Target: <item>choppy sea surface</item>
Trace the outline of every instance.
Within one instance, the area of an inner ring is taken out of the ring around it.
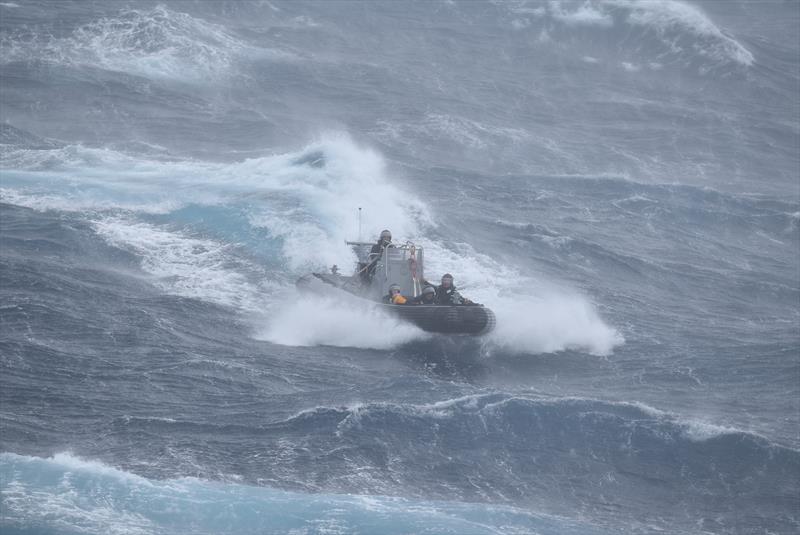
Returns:
[[[797,533],[800,528],[800,4],[794,1],[386,1],[48,2],[0,1],[0,531],[5,534],[480,534]],[[452,272],[464,294],[496,310],[498,329],[482,338],[438,336],[328,297],[297,294],[293,282],[306,272],[354,262],[343,240],[358,238],[357,208],[362,207],[362,238],[372,240],[383,227],[425,248],[427,277]]]

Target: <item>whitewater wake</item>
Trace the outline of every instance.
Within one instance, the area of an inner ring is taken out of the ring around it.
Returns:
[[[0,194],[0,200],[41,210],[53,209],[93,214],[94,228],[109,244],[133,252],[163,291],[229,306],[251,313],[266,313],[265,326],[253,328],[256,338],[287,345],[332,345],[385,349],[427,337],[419,329],[360,307],[339,310],[336,302],[276,296],[302,274],[337,264],[346,270],[356,259],[344,242],[359,233],[355,215],[361,207],[363,229],[390,228],[400,240],[408,239],[426,248],[427,278],[436,282],[440,273],[457,273],[457,283],[465,286],[470,297],[496,310],[499,327],[489,340],[496,345],[522,354],[577,349],[605,356],[625,340],[616,330],[606,325],[586,298],[503,264],[465,243],[448,243],[431,238],[438,227],[429,207],[392,178],[381,155],[340,133],[331,134],[294,153],[254,158],[231,164],[195,161],[145,160],[112,150],[72,146],[38,150],[13,148],[3,155],[8,177]],[[273,264],[264,270],[247,256],[258,255]],[[187,231],[187,225],[206,229],[201,233]],[[277,253],[282,261],[270,260]]]

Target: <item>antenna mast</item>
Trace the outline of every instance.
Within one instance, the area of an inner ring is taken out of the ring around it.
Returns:
[[[362,208],[358,206],[358,242],[362,241],[362,231],[361,218]]]

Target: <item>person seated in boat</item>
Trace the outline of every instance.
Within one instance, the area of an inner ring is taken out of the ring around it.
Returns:
[[[383,299],[384,303],[391,304],[399,305],[403,305],[407,303],[407,299],[401,294],[401,287],[396,283],[389,286],[389,292]]]
[[[435,287],[431,285],[424,287],[420,295],[408,300],[408,304],[417,305],[432,305],[436,304],[435,299],[436,292]]]
[[[369,256],[369,262],[364,272],[366,276],[367,281],[371,281],[374,275],[376,269],[377,263],[381,257],[385,248],[394,247],[392,243],[392,236],[390,231],[384,228],[381,232],[377,243],[372,246]]]
[[[452,275],[446,272],[441,279],[441,285],[436,288],[435,293],[435,300],[437,305],[467,305],[472,304],[472,301],[463,297],[457,290],[454,284],[454,279]]]

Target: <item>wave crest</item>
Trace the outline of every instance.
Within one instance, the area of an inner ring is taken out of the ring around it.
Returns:
[[[605,32],[618,41],[619,47],[627,57],[620,60],[620,66],[628,65],[627,70],[638,70],[638,63],[649,64],[654,71],[666,64],[675,63],[696,68],[703,74],[721,67],[750,67],[755,61],[753,54],[734,38],[728,35],[709,18],[700,8],[679,0],[615,0],[563,1],[555,0],[535,9],[521,7],[511,8],[515,18],[511,25],[516,29],[533,28],[536,21],[540,32],[540,41],[551,41],[566,33],[572,37],[577,30],[589,36],[595,31]]]
[[[190,80],[205,80],[217,78],[228,71],[236,55],[247,47],[243,42],[225,31],[223,27],[162,6],[158,6],[148,11],[131,9],[123,10],[117,17],[103,18],[79,27],[70,36],[59,38],[50,35],[31,33],[19,34],[3,39],[4,62],[21,61],[41,61],[63,65],[94,67],[148,77]]]
[[[219,483],[189,477],[165,480],[147,479],[96,461],[87,461],[66,452],[47,459],[2,452],[0,456],[0,479],[3,495],[3,514],[0,526],[13,532],[151,535],[198,533],[232,534],[245,533],[355,533],[364,531],[389,534],[418,533],[465,533],[488,535],[511,531],[522,533],[603,533],[586,525],[552,516],[501,505],[426,501],[376,495],[330,494],[307,494],[260,486],[243,485],[233,476],[231,482]],[[505,526],[502,530],[494,529],[493,525]]]

